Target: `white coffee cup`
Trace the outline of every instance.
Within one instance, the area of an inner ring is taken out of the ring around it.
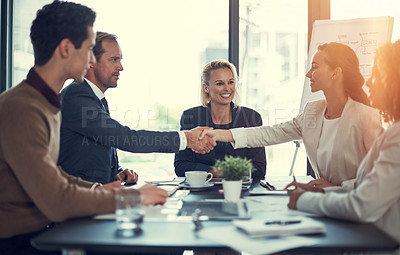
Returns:
[[[203,187],[207,183],[213,178],[213,174],[205,171],[187,171],[185,174],[186,178],[186,182],[189,186],[196,187]]]

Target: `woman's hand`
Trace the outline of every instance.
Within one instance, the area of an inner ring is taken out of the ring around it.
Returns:
[[[290,187],[295,187],[295,189],[299,188],[306,191],[312,191],[308,189],[310,188],[309,187],[308,184],[296,182],[297,181],[294,181],[290,183],[283,189],[285,190],[289,190]]]
[[[212,138],[216,141],[227,142],[234,142],[234,140],[232,134],[230,130],[216,129],[207,129],[202,132],[199,139],[201,140],[205,138],[207,136]]]
[[[320,179],[313,180],[305,184],[305,183],[292,182],[288,184],[285,188],[285,190],[288,190],[289,187],[293,186],[296,188],[300,188],[306,191],[317,192],[323,192],[323,188],[331,186],[336,186],[331,183],[327,181],[323,178],[318,178]]]
[[[289,199],[288,208],[297,210],[297,204],[296,206],[299,197],[306,191],[300,188],[297,188],[293,190],[288,190]]]
[[[314,180],[310,181],[307,185],[309,190],[315,192],[323,192],[323,188],[331,186],[335,186],[335,185],[329,182],[323,178],[321,176],[321,178]]]

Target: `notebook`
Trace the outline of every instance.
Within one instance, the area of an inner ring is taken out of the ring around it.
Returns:
[[[285,236],[303,234],[312,234],[323,233],[325,232],[325,228],[324,224],[311,218],[307,217],[277,217],[275,218],[269,218],[266,220],[247,220],[249,221],[237,220],[233,221],[233,224],[240,230],[246,233],[251,237],[266,237]]]

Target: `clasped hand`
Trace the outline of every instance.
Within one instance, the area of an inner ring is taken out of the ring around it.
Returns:
[[[323,178],[322,177],[311,181],[307,183],[292,182],[288,184],[285,188],[286,189],[293,186],[296,188],[300,188],[306,191],[319,192],[323,192],[323,188],[327,187],[334,186],[333,184],[327,181]]]
[[[204,154],[210,152],[216,146],[216,142],[215,139],[209,136],[206,136],[201,139],[200,138],[204,130],[212,130],[212,128],[208,127],[198,127],[194,128],[189,131],[185,131],[185,133],[187,140],[187,147],[193,150],[194,152]]]
[[[288,191],[289,199],[288,207],[291,209],[297,209],[296,205],[299,198],[303,193],[307,191],[312,192],[323,192],[323,187],[335,186],[323,178],[318,178],[320,179],[313,180],[307,183],[301,183],[294,181],[288,184],[284,189]],[[295,187],[295,189],[289,190],[290,187]]]

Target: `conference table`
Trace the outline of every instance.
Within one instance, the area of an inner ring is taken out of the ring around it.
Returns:
[[[182,204],[182,201],[198,201],[206,199],[223,200],[223,195],[220,191],[221,185],[215,185],[209,189],[197,191],[178,190],[164,206],[156,206],[146,214],[142,227],[142,231],[133,237],[126,238],[116,235],[116,224],[111,215],[69,220],[61,223],[31,240],[32,245],[39,250],[53,251],[62,250],[64,255],[69,254],[127,254],[131,253],[140,254],[150,253],[165,254],[181,254],[186,250],[193,250],[203,252],[233,252],[239,250],[214,239],[218,236],[228,239],[235,231],[225,231],[223,235],[212,230],[232,228],[232,222],[228,220],[204,220],[200,221],[201,228],[196,230],[192,217],[182,216],[177,216],[174,208],[168,206],[168,204]],[[313,220],[324,223],[325,233],[306,235],[301,236],[312,243],[286,249],[282,254],[336,254],[346,252],[354,252],[365,251],[384,252],[396,250],[400,244],[372,224],[358,223],[322,217],[313,217]],[[264,195],[252,195],[252,191],[263,188],[259,185],[259,180],[253,180],[250,190],[242,190],[241,201],[246,201],[252,218],[267,218],[273,215],[281,215],[299,212],[287,208],[288,196],[283,194],[275,195],[268,194]],[[276,238],[265,241],[265,253],[269,253],[269,248],[282,239]],[[201,235],[202,231],[208,231],[208,236]],[[242,245],[247,245],[244,240]],[[262,249],[258,254],[263,254]]]

